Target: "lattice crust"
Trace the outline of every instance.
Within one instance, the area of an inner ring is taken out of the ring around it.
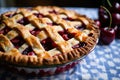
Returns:
[[[62,9],[58,7],[44,6],[37,6],[39,7],[24,9],[26,8],[20,8],[17,10],[12,12],[8,12],[1,15],[0,22],[1,20],[0,29],[0,60],[9,62],[13,64],[28,66],[39,66],[46,65],[61,64],[69,62],[76,59],[80,58],[90,52],[93,47],[95,46],[97,39],[99,35],[99,31],[97,27],[94,22],[90,19],[82,15],[78,14],[73,11]],[[28,55],[25,51],[27,50],[25,49],[29,49],[33,52],[28,52],[31,53],[35,53],[31,55]],[[49,45],[46,45],[50,48],[45,48],[45,42],[49,42]],[[69,38],[66,37],[67,34]],[[23,41],[19,42],[19,40]],[[63,34],[65,33],[66,35]],[[17,41],[18,40],[19,44]],[[20,35],[20,39],[19,38]]]

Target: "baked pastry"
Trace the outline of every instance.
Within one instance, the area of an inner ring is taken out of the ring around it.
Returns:
[[[77,14],[76,12],[68,10],[53,6],[37,6],[39,7],[29,8],[20,8],[15,11],[12,11],[1,14],[0,19],[0,61],[2,62],[6,62],[14,65],[21,66],[32,67],[51,66],[55,65],[64,64],[80,58],[88,54],[91,50],[95,46],[99,36],[99,28],[95,25],[94,21],[90,19],[83,15]]]

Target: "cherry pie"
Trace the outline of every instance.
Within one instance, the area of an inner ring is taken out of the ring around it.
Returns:
[[[29,8],[20,8],[15,11],[6,12],[0,16],[0,60],[1,62],[5,62],[16,65],[21,66],[33,67],[48,66],[63,64],[67,63],[80,58],[88,54],[95,45],[99,36],[99,28],[95,25],[94,21],[90,19],[83,15],[77,14],[76,12],[68,10],[53,6],[37,6],[39,7]]]

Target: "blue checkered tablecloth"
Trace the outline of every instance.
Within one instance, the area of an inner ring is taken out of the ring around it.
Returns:
[[[43,78],[37,77],[25,77],[15,74],[11,73],[13,72],[5,71],[4,69],[0,69],[0,80],[120,80],[120,39],[116,39],[109,45],[97,45],[93,51],[88,55],[73,68],[68,71],[65,72],[60,74],[47,77],[41,77]],[[70,9],[74,10],[79,13],[84,14],[93,19],[97,19],[98,18],[97,11],[98,13],[98,9],[92,8],[93,9],[89,8],[68,8],[66,9]],[[0,14],[9,10],[15,10],[15,8],[0,8]]]

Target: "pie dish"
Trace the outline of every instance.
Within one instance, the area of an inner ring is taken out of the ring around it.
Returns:
[[[76,12],[68,10],[54,6],[36,6],[38,7],[28,8],[19,8],[15,11],[10,11],[0,15],[0,61],[4,63],[5,62],[16,66],[29,67],[48,67],[65,64],[78,59],[89,53],[93,48],[96,44],[99,36],[99,29],[96,25],[95,22],[84,15],[77,14]]]

